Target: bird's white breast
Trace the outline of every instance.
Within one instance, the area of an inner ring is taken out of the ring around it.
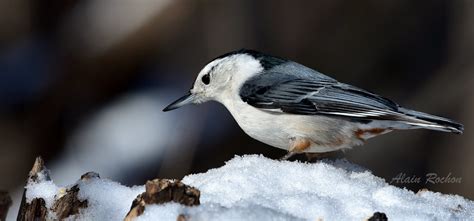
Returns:
[[[288,150],[290,146],[290,139],[296,137],[309,138],[312,142],[310,148],[304,152],[326,152],[333,151],[344,148],[349,148],[355,145],[360,145],[362,141],[354,137],[354,132],[356,125],[347,121],[322,116],[308,115],[298,115],[282,113],[278,114],[259,109],[247,104],[238,97],[220,100],[230,112],[241,128],[250,136],[255,139],[272,146],[283,149]]]

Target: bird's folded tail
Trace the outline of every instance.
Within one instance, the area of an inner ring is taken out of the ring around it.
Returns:
[[[464,129],[463,125],[449,119],[416,111],[400,107],[401,108],[397,109],[407,117],[402,120],[407,124],[413,126],[416,128],[423,128],[427,129],[440,131],[449,132],[457,134],[462,134]]]

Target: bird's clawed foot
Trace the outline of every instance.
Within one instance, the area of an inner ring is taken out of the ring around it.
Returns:
[[[287,160],[297,154],[303,153],[306,150],[311,146],[311,141],[308,139],[300,137],[294,137],[290,138],[289,152],[284,156],[279,159],[282,160]]]
[[[284,161],[289,159],[297,154],[298,153],[293,152],[289,152],[278,160],[283,161]]]
[[[332,158],[336,157],[337,158],[341,156],[337,156],[337,152],[327,152],[323,153],[304,153],[306,158],[305,160],[304,157],[299,157],[300,160],[308,162],[317,162],[323,159]],[[293,152],[288,152],[287,154],[280,158],[278,159],[281,161],[289,160],[290,158],[303,153]]]

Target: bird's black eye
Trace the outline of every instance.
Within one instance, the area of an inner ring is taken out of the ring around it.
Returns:
[[[204,74],[206,75],[203,75],[201,79],[204,84],[207,85],[210,83],[210,75],[208,74]]]

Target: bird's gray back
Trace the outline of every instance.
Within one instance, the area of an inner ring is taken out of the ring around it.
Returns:
[[[317,71],[307,67],[301,64],[291,61],[285,61],[287,62],[272,67],[272,68],[263,71],[261,74],[272,73],[278,73],[282,74],[291,75],[295,77],[295,78],[312,80],[313,81],[319,81],[332,82],[336,83],[338,81],[334,79]]]

